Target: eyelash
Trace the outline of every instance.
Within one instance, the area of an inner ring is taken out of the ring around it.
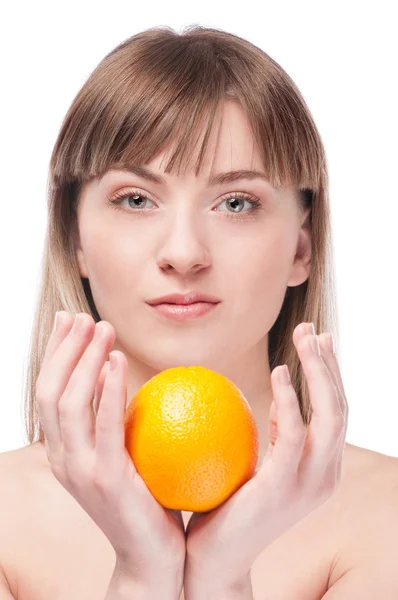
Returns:
[[[241,192],[229,193],[227,197],[223,197],[221,203],[233,198],[235,198],[248,201],[252,206],[252,210],[248,211],[242,211],[238,213],[227,213],[226,217],[236,219],[235,215],[239,215],[242,213],[246,216],[248,212],[250,218],[253,213],[262,208],[261,200],[257,197]],[[152,200],[144,193],[143,193],[138,189],[134,189],[121,192],[112,197],[107,199],[108,202],[114,210],[124,210],[120,205],[123,200],[132,196],[138,196],[146,200]],[[149,209],[138,209],[136,210],[132,208],[130,212],[141,212],[146,214]]]

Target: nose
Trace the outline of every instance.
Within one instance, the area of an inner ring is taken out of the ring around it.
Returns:
[[[180,215],[172,225],[159,251],[157,263],[160,268],[167,271],[174,270],[182,275],[192,272],[196,272],[207,267],[211,264],[210,254],[202,236],[198,234],[197,228],[193,222],[195,218],[191,217]]]

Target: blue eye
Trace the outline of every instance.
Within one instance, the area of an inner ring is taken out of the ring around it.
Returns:
[[[231,207],[235,210],[225,216],[235,218],[234,215],[249,213],[251,215],[257,209],[262,208],[262,204],[260,199],[245,193],[239,192],[237,193],[230,193],[222,199],[221,204],[230,200],[233,200],[234,207]],[[145,194],[138,190],[130,190],[117,194],[112,198],[108,199],[108,203],[117,210],[125,210],[120,206],[125,199],[132,199],[131,205],[129,200],[129,210],[126,212],[142,212],[146,213],[150,210],[146,207],[142,208],[142,204],[148,202],[146,201],[153,202]],[[243,211],[243,207],[239,209],[239,201],[246,201],[251,205],[251,209],[248,211]],[[229,213],[228,209],[227,211],[216,211],[219,212],[224,212]]]
[[[227,198],[222,201],[221,204],[230,200],[233,200],[235,205],[233,208],[237,208],[235,203],[240,201],[247,202],[252,206],[252,210],[244,212],[253,212],[257,207],[261,205],[261,203],[259,199],[255,197],[248,197],[238,194],[232,194]],[[238,214],[241,212],[243,212],[243,208],[235,211],[231,214]]]
[[[130,192],[131,193],[128,192],[116,197],[112,200],[110,200],[111,203],[116,205],[116,206],[120,205],[123,201],[124,199],[133,198],[133,202],[138,202],[143,199],[146,201],[150,199],[146,197],[146,196],[140,193]],[[135,208],[140,208],[140,206],[136,204],[135,203]],[[131,205],[130,208],[134,208]]]

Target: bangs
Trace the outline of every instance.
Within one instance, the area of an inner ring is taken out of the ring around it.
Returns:
[[[299,189],[315,189],[324,175],[311,119],[303,103],[296,98],[294,85],[291,81],[283,83],[280,73],[273,68],[271,59],[263,52],[249,44],[239,49],[240,38],[228,34],[227,41],[201,37],[200,28],[180,35],[166,28],[154,28],[124,42],[103,59],[79,92],[66,116],[51,158],[52,183],[61,185],[67,181],[81,184],[103,175],[110,169],[127,168],[132,165],[143,166],[167,148],[173,149],[165,166],[165,173],[180,173],[192,168],[197,177],[202,167],[212,130],[221,114],[224,101],[231,100],[239,103],[247,116],[270,184],[275,187],[295,186]]]
[[[205,159],[210,137],[214,128],[220,129],[221,118],[217,124],[218,117],[221,116],[222,104],[221,99],[218,103],[214,99],[205,106],[191,106],[183,108],[172,115],[163,114],[159,119],[155,128],[151,128],[142,132],[141,139],[138,144],[135,136],[131,133],[124,146],[119,149],[120,159],[116,161],[111,158],[107,161],[106,170],[110,169],[127,168],[132,165],[143,166],[155,158],[161,153],[166,152],[168,157],[164,169],[164,173],[174,173],[178,175],[193,170],[196,176],[199,175]]]

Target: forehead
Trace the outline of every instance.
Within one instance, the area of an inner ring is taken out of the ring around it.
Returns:
[[[260,151],[249,120],[244,110],[238,102],[226,99],[222,104],[214,119],[199,170],[196,168],[206,129],[203,118],[201,122],[202,129],[192,135],[192,150],[183,162],[185,167],[175,162],[169,169],[169,162],[176,148],[175,141],[171,138],[148,160],[139,164],[134,163],[134,151],[116,164],[111,165],[101,176],[94,178],[93,184],[119,184],[124,178],[128,186],[129,179],[123,173],[136,175],[164,190],[177,186],[185,186],[194,190],[198,185],[201,189],[213,188],[224,185],[249,181],[258,186],[258,193],[264,190],[273,196],[286,195],[297,198],[296,186],[281,185],[276,187],[271,184],[263,159],[264,148]]]
[[[213,124],[209,137],[199,176],[210,183],[219,183],[213,179],[219,173],[238,170],[257,171],[265,174],[260,154],[247,117],[241,106],[233,101],[225,101],[219,114]],[[163,167],[168,161],[173,151],[172,141],[168,148],[148,162],[145,166],[159,172],[163,172]],[[188,161],[186,170],[180,176],[192,175],[195,163],[198,158],[197,152],[203,141],[203,132],[198,136],[198,140],[190,161]]]
[[[198,159],[198,152],[203,142],[204,129],[198,137],[190,158],[186,163],[185,169],[179,170],[177,174],[174,168],[166,173],[165,168],[174,152],[175,148],[172,140],[150,160],[141,165],[125,163],[107,171],[104,175],[115,170],[128,172],[138,176],[149,182],[162,186],[166,186],[174,182],[195,178],[208,187],[230,183],[242,179],[258,179],[268,184],[268,179],[248,120],[242,108],[235,102],[224,102],[222,113],[214,121],[207,144],[206,151],[203,157],[200,171],[196,174],[195,165]]]

